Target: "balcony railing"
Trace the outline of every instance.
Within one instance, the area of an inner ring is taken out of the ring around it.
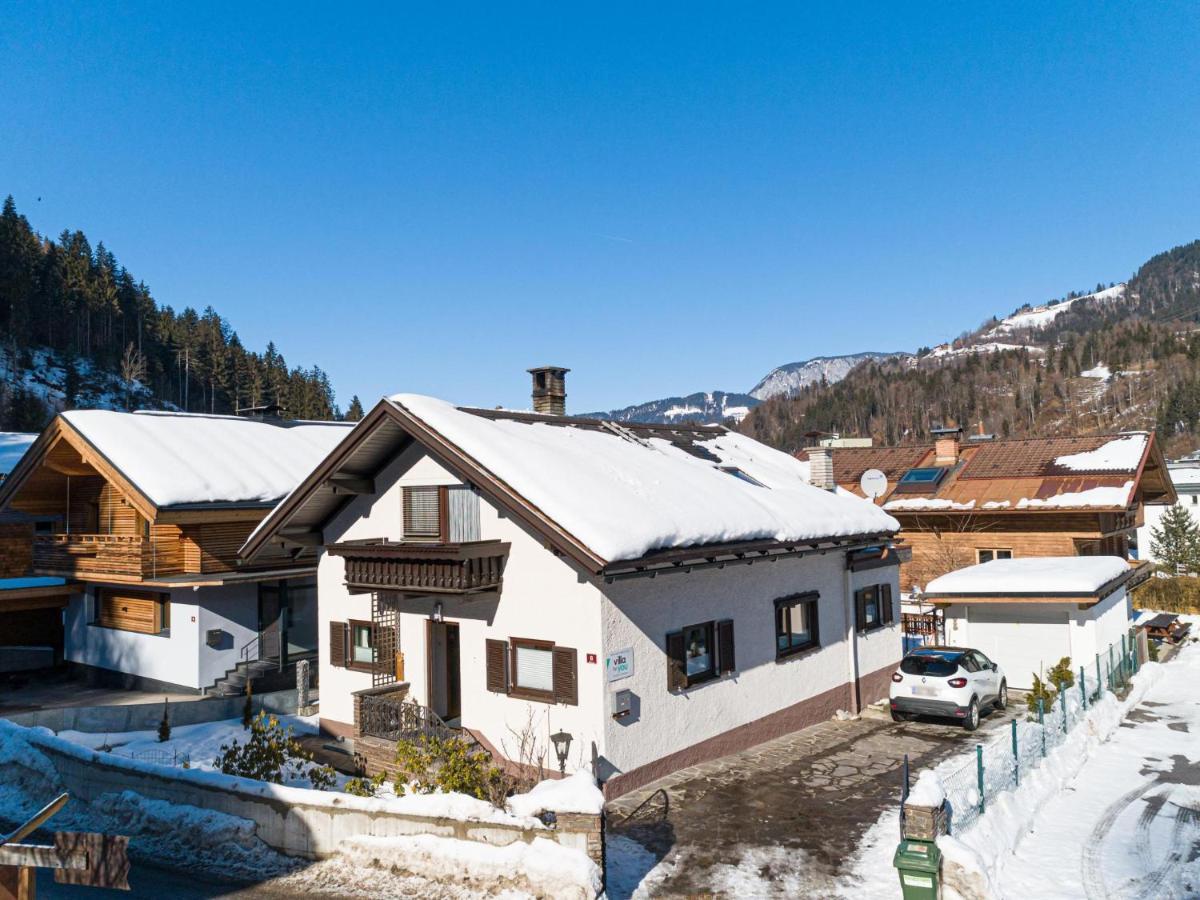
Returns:
[[[345,582],[350,588],[365,591],[381,590],[417,593],[449,593],[462,594],[500,590],[510,544],[496,540],[452,544],[403,542],[395,543],[383,541],[350,542],[329,546],[329,552],[345,559]]]
[[[357,728],[360,734],[390,741],[415,740],[427,738],[444,740],[461,737],[460,732],[449,726],[432,710],[417,703],[403,699],[403,693],[389,693],[375,694],[368,692],[361,692],[355,697],[356,703]]]
[[[36,535],[33,542],[33,570],[40,574],[50,574],[70,577],[109,576],[124,578],[152,578],[181,573],[182,569],[182,551],[178,541],[152,541],[140,536],[80,534],[54,534],[50,535]]]

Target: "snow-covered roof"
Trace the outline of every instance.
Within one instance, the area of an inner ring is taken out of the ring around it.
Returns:
[[[274,423],[232,416],[153,412],[126,413],[103,410],[72,410],[61,416],[157,507],[207,503],[272,502],[288,494],[350,430],[353,423],[289,421]]]
[[[38,434],[33,434],[17,432],[0,432],[0,477],[13,470],[30,445],[36,440]]]
[[[795,458],[733,431],[714,430],[712,439],[692,440],[686,446],[660,437],[643,437],[623,427],[574,427],[566,421],[527,421],[463,410],[441,400],[413,394],[397,394],[388,401],[423,422],[602,558],[612,561],[638,558],[659,549],[755,540],[799,541],[896,532],[900,523],[873,504],[851,496],[821,490],[808,483],[806,469]]]
[[[1142,460],[1149,437],[1148,433],[1138,432],[1113,439],[1093,450],[1059,456],[1055,460],[1056,465],[1072,471],[1086,472],[1091,471],[1136,471]]]
[[[1113,580],[1130,571],[1129,563],[1121,557],[1093,556],[1089,557],[1038,557],[996,560],[956,570],[931,581],[925,589],[925,595],[1039,595],[1068,594],[1091,595]]]

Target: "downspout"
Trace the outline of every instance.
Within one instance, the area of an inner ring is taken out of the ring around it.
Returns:
[[[844,557],[843,573],[844,585],[844,598],[846,617],[847,662],[849,679],[850,713],[856,715],[860,712],[859,705],[858,677],[859,678],[857,651],[856,612],[853,593],[852,574],[849,564],[848,555]]]

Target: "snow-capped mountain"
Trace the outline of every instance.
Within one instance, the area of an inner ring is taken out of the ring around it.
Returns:
[[[683,397],[672,397],[609,411],[583,414],[587,417],[600,418],[629,422],[671,424],[685,422],[692,422],[720,424],[730,419],[739,421],[746,416],[751,408],[761,402],[754,397],[744,394],[714,391],[705,393],[697,393]]]
[[[766,375],[748,394],[761,401],[780,396],[791,396],[808,385],[819,382],[823,379],[830,384],[840,381],[856,366],[865,361],[909,355],[902,353],[864,352],[839,356],[820,357],[779,366]]]

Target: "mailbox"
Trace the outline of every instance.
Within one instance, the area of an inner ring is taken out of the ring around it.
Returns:
[[[217,629],[210,629],[206,631],[206,644],[211,648],[220,648],[223,638],[223,629]]]
[[[616,719],[627,717],[632,714],[632,692],[627,689],[615,692],[612,717]]]

